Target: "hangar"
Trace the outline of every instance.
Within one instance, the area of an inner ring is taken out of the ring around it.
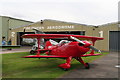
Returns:
[[[5,16],[0,16],[0,29],[2,33],[1,37],[2,36],[4,36],[6,39],[7,42],[9,39],[9,34],[11,30],[18,26],[26,25],[34,22],[18,19],[14,18]]]
[[[72,34],[83,35],[90,36],[103,37],[104,39],[104,40],[97,42],[96,41],[95,47],[101,49],[99,50],[108,51],[120,51],[119,45],[120,47],[119,38],[118,36],[120,35],[119,27],[117,22],[107,24],[96,26],[92,25],[88,25],[76,23],[61,21],[48,19],[44,19],[46,20],[43,20],[33,23],[23,26],[16,27],[11,30],[10,34],[9,34],[12,41],[12,45],[23,45],[22,42],[23,39],[20,36],[24,34],[30,34],[30,33],[34,34],[34,31],[31,29],[35,28],[42,31],[46,33],[55,34],[53,33],[62,34]]]

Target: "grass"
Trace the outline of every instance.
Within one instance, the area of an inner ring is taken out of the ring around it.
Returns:
[[[62,69],[58,68],[58,65],[62,63],[65,63],[65,60],[64,59],[52,58],[48,59],[42,58],[41,59],[31,58],[27,59],[29,58],[22,58],[20,57],[25,56],[29,54],[28,52],[22,52],[20,53],[21,52],[17,53],[3,54],[2,53],[2,57],[3,61],[2,59],[3,64],[2,62],[3,70],[3,78],[55,78],[60,77],[60,76],[65,74],[73,70],[74,69],[78,68],[79,67],[84,65],[81,65],[78,61],[74,60],[72,61],[70,70],[68,71],[63,71]],[[96,59],[102,57],[100,56],[90,56],[92,57],[88,57],[84,58],[86,57],[82,58],[86,61],[84,62],[90,62]],[[104,55],[109,53],[103,53]]]

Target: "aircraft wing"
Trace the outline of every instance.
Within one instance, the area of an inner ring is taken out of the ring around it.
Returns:
[[[80,57],[85,57],[94,56],[103,55],[98,53],[96,54],[85,54]]]
[[[63,56],[51,55],[29,55],[27,56],[22,57],[25,58],[67,58],[69,56]]]
[[[29,55],[27,56],[23,56],[23,58],[68,58],[70,56],[63,56],[51,55]],[[81,56],[81,57],[85,57],[94,56],[102,55],[100,54],[86,54]]]
[[[77,35],[63,34],[25,34],[21,37],[26,38],[41,38],[48,39],[61,38],[66,38],[70,39],[70,36],[75,37],[81,40],[103,40],[103,38],[99,37],[93,37],[89,36]]]

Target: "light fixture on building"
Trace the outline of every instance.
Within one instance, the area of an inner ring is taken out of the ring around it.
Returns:
[[[41,20],[41,24],[43,24],[43,20]]]
[[[92,26],[94,27],[93,30],[96,30],[94,29],[99,27],[100,26]]]
[[[93,26],[96,28],[98,28],[98,26]]]
[[[12,30],[10,27],[9,30]]]

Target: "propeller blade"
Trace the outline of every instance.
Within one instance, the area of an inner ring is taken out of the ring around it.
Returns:
[[[78,39],[74,37],[70,36],[70,38],[76,41],[81,43],[81,44],[85,45],[85,43]],[[101,53],[102,52],[94,47],[95,46],[90,45],[89,48],[97,52]]]
[[[81,43],[81,44],[85,45],[85,43],[78,39],[74,37],[70,36],[70,38],[76,41]]]
[[[97,49],[91,45],[90,44],[89,48],[97,52],[101,53],[101,51]]]

